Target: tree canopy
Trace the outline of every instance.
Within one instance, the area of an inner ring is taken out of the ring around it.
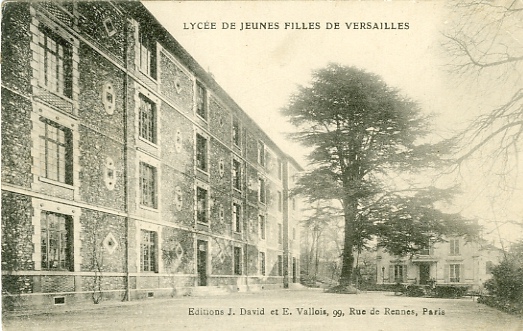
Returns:
[[[398,90],[387,85],[379,76],[354,67],[330,64],[325,68],[313,72],[311,83],[298,89],[282,112],[298,130],[290,136],[313,149],[308,158],[312,169],[299,179],[294,193],[306,196],[311,203],[320,200],[338,199],[341,203],[345,220],[345,233],[342,270],[340,278],[340,285],[349,285],[351,281],[355,248],[360,252],[373,237],[382,238],[381,245],[394,253],[405,254],[431,239],[442,239],[440,234],[459,228],[447,226],[462,220],[454,215],[448,215],[434,209],[434,203],[449,194],[448,190],[427,189],[421,193],[409,184],[400,189],[391,187],[391,177],[400,174],[411,174],[422,169],[440,166],[443,161],[442,155],[449,147],[447,142],[439,144],[424,143],[422,139],[429,133],[429,117],[423,115],[417,103],[401,94]]]

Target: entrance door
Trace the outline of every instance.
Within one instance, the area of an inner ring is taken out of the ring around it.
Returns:
[[[203,240],[198,240],[197,243],[197,265],[198,281],[198,285],[201,286],[206,286],[207,284],[207,242]]]
[[[429,284],[430,278],[430,264],[429,264],[424,263],[419,265],[419,281],[420,285],[425,285]]]

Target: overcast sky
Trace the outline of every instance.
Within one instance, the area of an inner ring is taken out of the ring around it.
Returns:
[[[210,72],[229,95],[288,153],[305,165],[303,149],[285,139],[284,133],[293,130],[279,114],[279,109],[284,106],[298,85],[306,85],[310,79],[312,70],[321,68],[332,62],[359,67],[382,76],[389,85],[399,88],[403,93],[421,104],[423,111],[437,114],[434,123],[434,135],[447,137],[452,131],[463,127],[470,120],[498,101],[495,95],[480,99],[477,94],[461,85],[442,69],[447,60],[440,46],[442,30],[447,16],[442,1],[405,2],[370,2],[334,1],[308,2],[258,1],[249,2],[227,1],[145,1],[145,5],[195,59]],[[492,206],[489,196],[496,194],[478,184],[478,175],[471,166],[471,175],[464,175],[465,196],[456,200],[454,208],[467,216],[488,220],[498,217],[500,221],[510,218],[522,220],[523,211],[521,191],[516,191],[516,195]],[[398,27],[400,22],[409,29],[347,29],[346,22],[354,26],[354,22],[369,22]],[[278,29],[240,30],[242,23],[278,23]],[[216,23],[216,29],[191,29],[191,23]],[[515,240],[513,228],[505,227],[506,237]],[[223,29],[223,22],[236,24],[236,29]],[[339,23],[339,29],[327,29],[327,23]],[[301,29],[285,29],[285,22]],[[312,21],[314,29],[302,29]]]

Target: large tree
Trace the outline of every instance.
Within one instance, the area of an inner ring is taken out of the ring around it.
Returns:
[[[344,245],[340,286],[351,285],[355,251],[361,252],[367,241],[377,236],[382,238],[381,244],[390,251],[397,254],[404,254],[420,247],[431,239],[441,239],[440,234],[452,229],[445,225],[453,224],[457,216],[434,211],[434,202],[445,195],[442,190],[431,189],[416,193],[409,184],[401,188],[402,194],[390,189],[391,175],[411,173],[419,167],[437,166],[441,159],[441,151],[448,146],[421,143],[420,139],[428,133],[428,118],[422,114],[416,103],[400,94],[398,90],[389,86],[378,76],[357,68],[331,64],[325,68],[315,71],[310,84],[299,88],[282,112],[298,130],[292,137],[313,149],[309,157],[312,170],[306,173],[299,179],[295,193],[306,195],[311,203],[321,200],[338,199],[342,205],[344,217]],[[404,226],[400,232],[393,230],[398,225]]]

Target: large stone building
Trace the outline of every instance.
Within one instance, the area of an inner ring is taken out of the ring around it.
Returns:
[[[446,238],[445,242],[433,243],[427,248],[412,256],[396,256],[388,254],[382,250],[378,250],[377,257],[377,284],[392,284],[396,283],[438,286],[443,285],[464,286],[473,291],[482,291],[484,282],[492,277],[491,271],[494,266],[500,263],[503,257],[503,251],[482,241],[476,241],[468,240],[464,237],[455,236]]]
[[[288,194],[301,167],[271,140],[139,2],[21,2],[4,4],[2,26],[2,291],[4,304],[12,307],[49,306],[104,300],[125,300],[166,295],[185,295],[208,289],[236,291],[283,287],[299,280],[299,241],[297,200]]]

